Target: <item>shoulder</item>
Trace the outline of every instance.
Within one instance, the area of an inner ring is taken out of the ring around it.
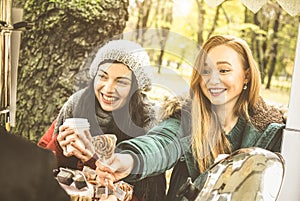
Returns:
[[[85,89],[82,89],[74,93],[70,96],[65,104],[72,104],[70,103],[74,104],[77,103],[80,98],[81,98],[83,94],[87,89],[88,88],[83,88]]]
[[[82,89],[72,94],[63,105],[61,109],[61,113],[65,113],[67,112],[68,114],[68,111],[73,109],[74,108],[75,108],[83,94],[87,89],[88,88],[83,88],[85,89]]]
[[[273,127],[277,127],[274,125],[279,124],[284,124],[285,120],[284,115],[281,110],[273,105],[267,103],[260,97],[257,103],[254,107],[249,109],[250,120],[253,125],[256,128],[261,131],[262,131],[266,130],[269,126]]]
[[[270,134],[268,133],[274,134],[278,133],[278,132],[283,130],[285,128],[285,124],[283,123],[278,123],[274,122],[276,123],[270,123],[263,132],[263,133]]]
[[[54,195],[53,200],[66,200],[68,196],[60,187],[56,180],[55,180],[52,172],[55,167],[56,169],[56,162],[54,154],[49,150],[41,148],[29,140],[22,137],[11,134],[0,133],[0,148],[2,155],[1,166],[5,171],[0,172],[1,179],[0,182],[0,186],[4,186],[7,188],[1,189],[1,200],[20,200],[20,193],[22,196],[23,200],[37,200],[37,194],[40,198],[40,200],[46,200],[50,195]],[[20,189],[20,192],[16,194],[12,193],[16,189]],[[20,167],[22,167],[22,171],[20,171]],[[28,185],[30,184],[37,184],[35,185]],[[62,199],[55,199],[60,198]]]
[[[42,158],[49,158],[54,159],[52,152],[46,149],[43,149],[37,146],[32,142],[31,141],[20,136],[17,136],[13,134],[1,134],[0,139],[1,142],[5,142],[6,143],[1,144],[0,142],[2,151],[1,152],[5,154],[3,155],[6,156],[10,156],[7,158],[14,159],[10,161],[16,161],[14,160],[18,158],[18,160],[17,161],[21,163],[22,160],[24,163],[29,161],[34,162],[32,161],[37,162]],[[11,147],[15,147],[12,150]],[[4,152],[8,152],[7,155]]]
[[[271,123],[265,126],[263,130],[256,128],[256,126],[250,123],[248,123],[248,132],[251,133],[255,133],[259,135],[265,135],[274,134],[281,130],[285,128],[285,124],[283,123]]]
[[[76,108],[78,104],[80,99],[84,93],[87,89],[88,88],[85,88],[78,91],[71,95],[68,99],[63,105],[57,118],[57,122],[54,130],[54,134],[58,132],[58,129],[61,124],[62,126],[62,124],[65,120],[67,118],[73,117],[73,112],[75,108]]]
[[[63,109],[68,108],[72,108],[76,107],[79,102],[80,99],[87,90],[87,88],[83,88],[85,89],[82,89],[72,94],[64,104],[62,108]]]
[[[259,130],[252,125],[250,123],[248,127],[247,133],[244,137],[244,141],[247,142],[247,146],[251,145],[252,146],[256,146],[270,150],[277,151],[279,151],[281,146],[282,135],[285,124],[281,123],[271,123],[263,130]]]

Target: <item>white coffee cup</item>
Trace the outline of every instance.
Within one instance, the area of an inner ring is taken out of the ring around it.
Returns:
[[[69,127],[74,129],[75,131],[79,136],[82,139],[86,138],[84,132],[87,131],[89,132],[90,126],[90,125],[87,119],[83,118],[67,118],[64,123],[63,125],[65,125],[69,126]],[[77,139],[75,142],[78,146],[84,149],[85,147],[84,142],[83,144],[82,140]],[[66,150],[68,152],[70,152],[74,150],[74,147],[71,145],[67,145]],[[74,136],[70,135],[65,138],[67,139],[72,137]]]

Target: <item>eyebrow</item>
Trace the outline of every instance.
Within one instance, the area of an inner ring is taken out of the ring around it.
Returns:
[[[218,60],[217,65],[222,64],[226,64],[231,66],[231,63],[230,63],[226,61],[219,61]]]
[[[226,61],[219,61],[216,63],[217,65],[226,64],[232,66],[231,63],[230,63]],[[209,64],[206,62],[205,61],[204,66],[207,66]]]
[[[120,76],[115,78],[120,79],[125,79],[131,81],[131,79],[125,76]],[[107,75],[109,74],[105,71],[101,69],[99,70],[104,73],[106,75]]]

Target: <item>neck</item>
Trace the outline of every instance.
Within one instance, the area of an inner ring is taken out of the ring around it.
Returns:
[[[227,134],[231,131],[237,122],[238,120],[238,116],[233,113],[233,108],[228,108],[224,106],[217,106],[216,108],[216,112],[221,124],[223,131]]]

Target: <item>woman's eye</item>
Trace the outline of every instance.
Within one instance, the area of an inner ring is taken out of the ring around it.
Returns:
[[[107,76],[103,74],[99,74],[100,79],[102,80],[106,80],[107,78]]]
[[[210,74],[210,70],[208,69],[204,69],[201,71],[201,75],[206,75]]]
[[[129,81],[121,80],[117,80],[117,83],[122,86],[127,86],[131,84]]]
[[[220,73],[222,73],[222,74],[230,72],[230,70],[228,69],[220,69]]]

